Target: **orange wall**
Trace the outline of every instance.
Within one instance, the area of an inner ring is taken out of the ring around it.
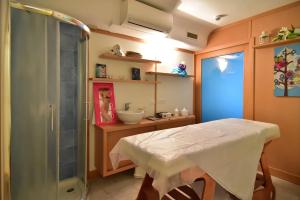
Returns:
[[[270,145],[267,151],[272,175],[288,180],[295,183],[300,184],[300,97],[275,97],[273,93],[274,86],[273,83],[273,52],[274,46],[258,49],[253,49],[254,41],[262,31],[267,31],[275,34],[281,26],[285,26],[290,27],[291,23],[296,27],[300,27],[300,1],[268,12],[218,29],[211,34],[209,38],[207,48],[202,51],[197,53],[196,59],[197,59],[196,69],[199,69],[200,65],[199,60],[207,55],[217,53],[221,49],[228,49],[235,46],[248,44],[248,59],[246,65],[251,65],[254,70],[247,74],[245,72],[245,78],[252,81],[254,90],[252,95],[245,96],[245,98],[251,98],[255,101],[251,106],[253,110],[253,119],[260,121],[275,123],[279,125],[281,130],[281,137]],[[197,84],[200,88],[201,81],[199,77],[195,79]],[[249,100],[250,103],[254,101]]]

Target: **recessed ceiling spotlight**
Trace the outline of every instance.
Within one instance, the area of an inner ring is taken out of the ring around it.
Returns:
[[[218,21],[222,18],[228,16],[227,14],[219,14],[221,15],[216,15],[215,18],[216,21]]]

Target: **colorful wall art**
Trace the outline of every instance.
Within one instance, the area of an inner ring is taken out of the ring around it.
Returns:
[[[94,108],[96,121],[96,125],[100,126],[103,125],[113,124],[116,123],[117,119],[116,111],[115,106],[114,92],[114,88],[112,83],[95,83],[93,84],[94,104]]]
[[[289,45],[283,47],[279,47],[274,49],[274,55],[275,53],[274,60],[274,95],[277,96],[300,96],[300,43]]]

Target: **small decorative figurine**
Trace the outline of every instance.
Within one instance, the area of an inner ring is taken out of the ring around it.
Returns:
[[[111,54],[118,56],[124,56],[124,54],[122,50],[121,49],[120,45],[119,44],[115,44],[117,45],[114,45],[110,51]]]
[[[181,115],[182,116],[188,116],[188,111],[185,107],[180,111]]]
[[[172,70],[172,73],[177,74],[180,76],[185,77],[187,76],[186,67],[185,63],[183,61],[182,63],[177,66],[177,67]]]
[[[180,109],[176,108],[174,110],[174,117],[178,117],[179,115],[179,110]]]
[[[269,34],[267,33],[268,32],[262,31],[261,35],[259,37],[259,44],[261,44],[268,43],[270,38]]]

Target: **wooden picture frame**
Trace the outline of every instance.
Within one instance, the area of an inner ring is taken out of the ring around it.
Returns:
[[[113,83],[94,83],[93,85],[94,105],[95,117],[95,121],[96,125],[100,126],[104,125],[113,124],[117,122],[117,118],[115,105],[114,90]]]

